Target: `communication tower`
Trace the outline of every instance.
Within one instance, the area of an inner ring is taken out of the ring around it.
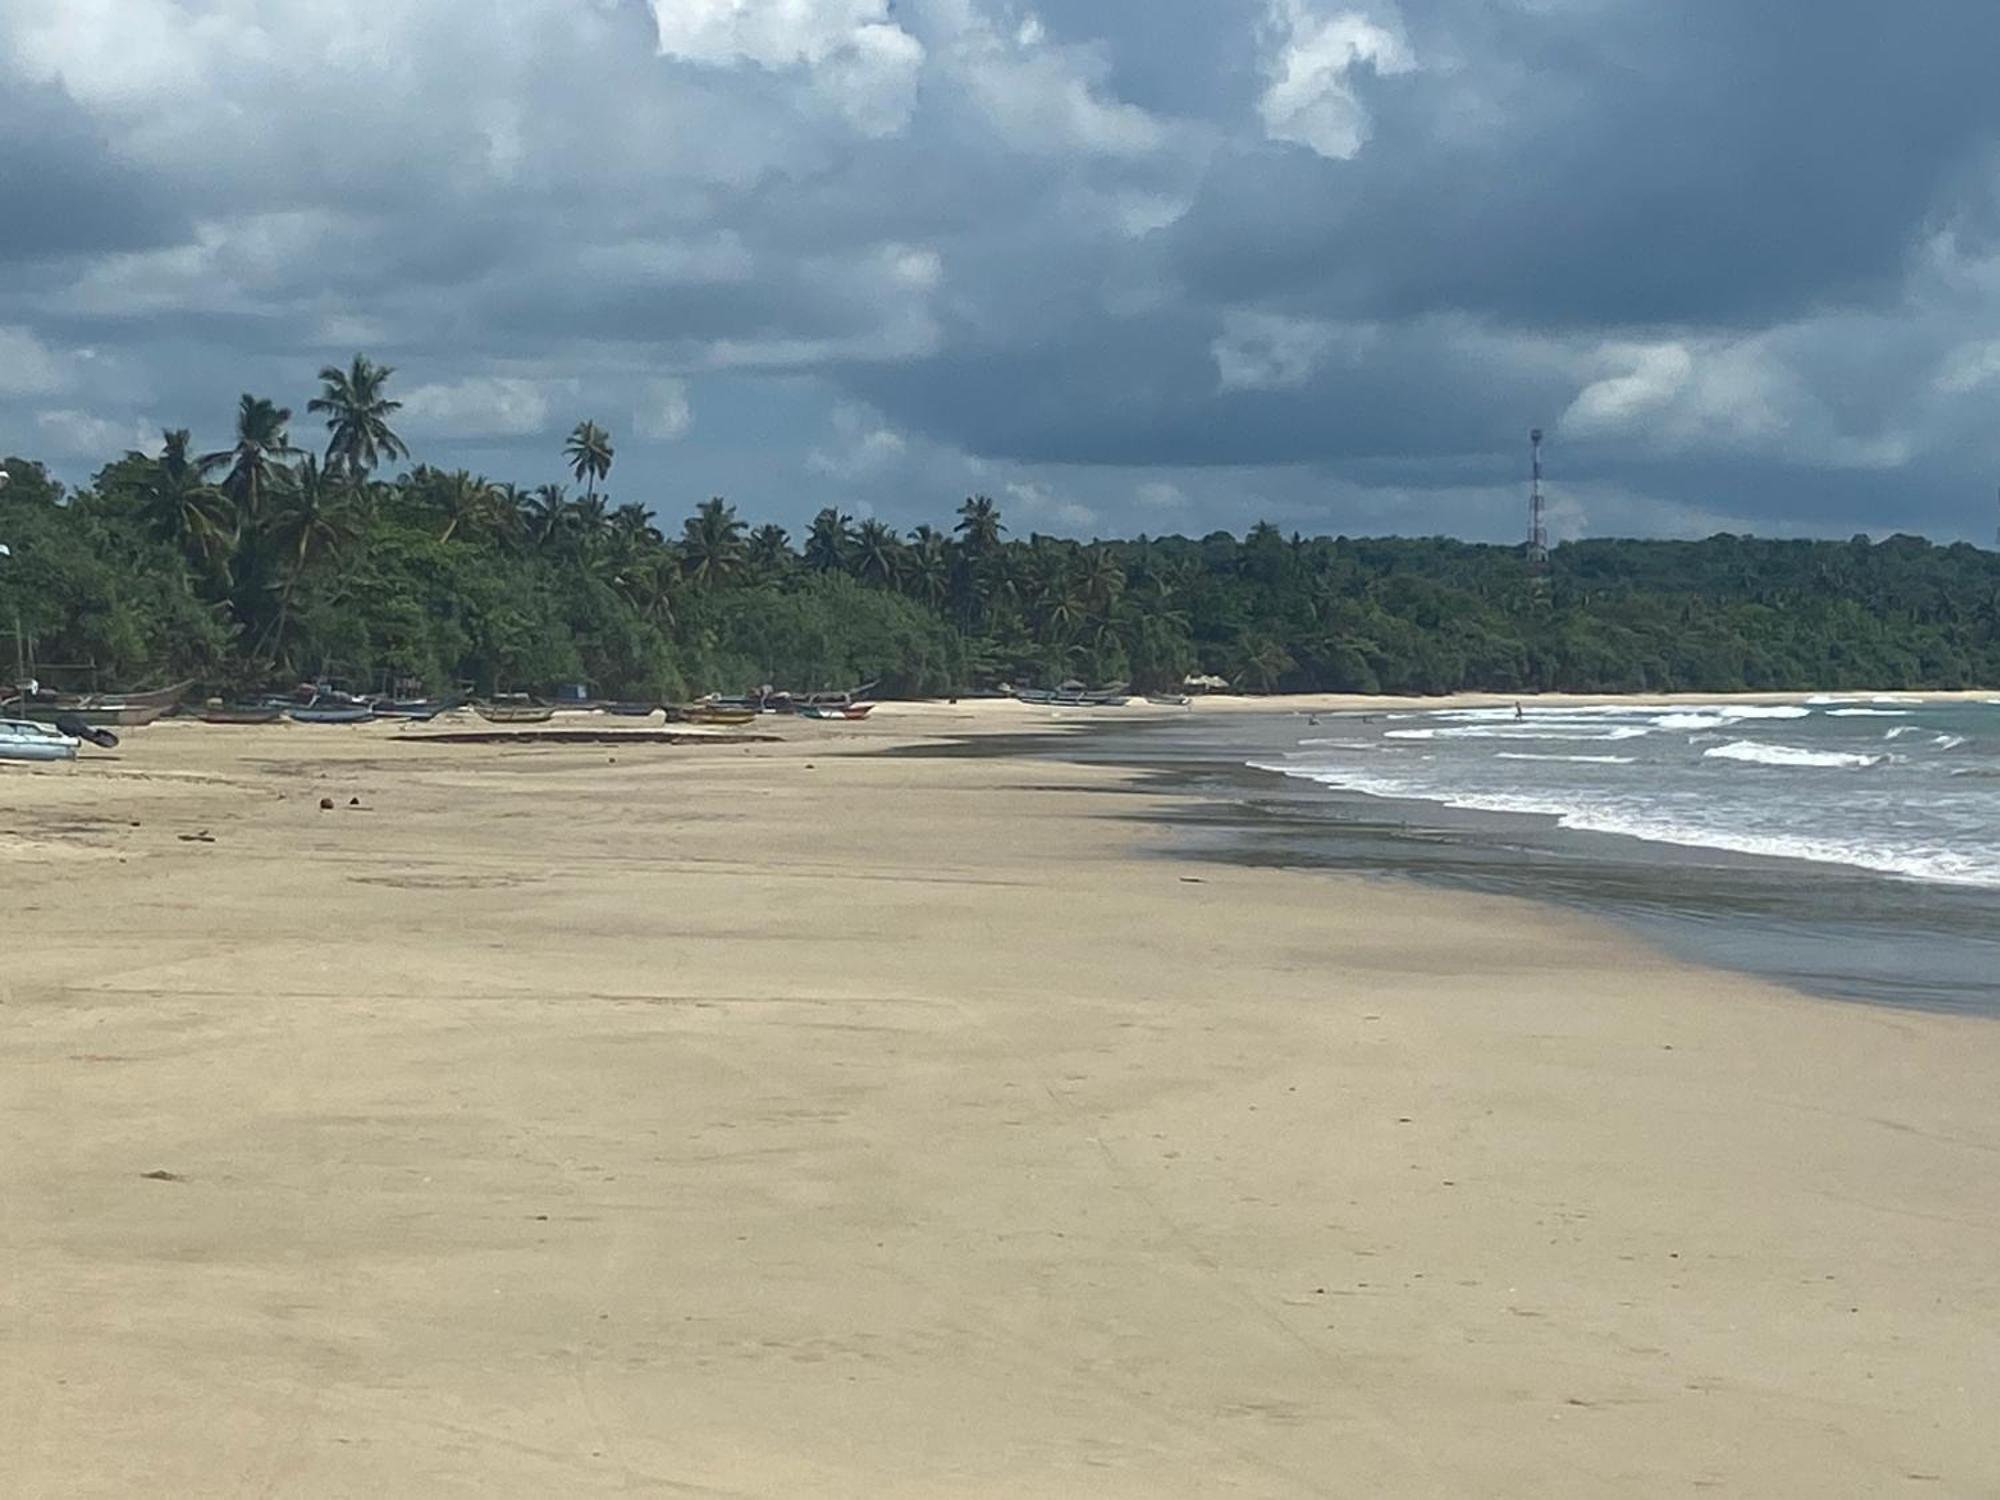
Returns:
[[[1539,568],[1546,565],[1548,558],[1548,549],[1543,488],[1542,450],[1543,432],[1539,427],[1530,431],[1531,464],[1530,524],[1526,553],[1527,559],[1532,566]]]

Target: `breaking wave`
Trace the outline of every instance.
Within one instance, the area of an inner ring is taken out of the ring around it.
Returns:
[[[1713,747],[1703,752],[1703,759],[1718,759],[1770,766],[1796,768],[1808,767],[1858,769],[1880,764],[1887,756],[1810,749],[1740,740]]]

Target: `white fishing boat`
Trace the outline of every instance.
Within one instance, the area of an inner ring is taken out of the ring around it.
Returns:
[[[10,760],[38,762],[76,759],[79,743],[78,739],[62,733],[51,725],[32,720],[14,719],[0,719],[0,761]]]

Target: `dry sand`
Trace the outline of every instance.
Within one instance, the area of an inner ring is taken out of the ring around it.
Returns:
[[[72,770],[0,770],[0,1492],[8,1496],[1663,1496],[1990,1496],[2000,1492],[2000,1027],[1806,999],[1668,962],[1605,928],[1518,902],[1158,857],[1166,834],[1131,817],[1157,802],[1105,770],[1023,760],[862,755],[920,731],[983,732],[1046,720],[1005,709],[884,711],[866,726],[789,724],[784,744],[535,749],[408,745],[391,729],[153,727]]]

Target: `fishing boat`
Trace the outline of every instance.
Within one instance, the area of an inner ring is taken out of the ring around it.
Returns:
[[[685,722],[699,725],[718,726],[736,726],[748,724],[758,717],[757,710],[715,703],[700,703],[688,707],[684,714]]]
[[[1015,689],[1013,695],[1020,702],[1036,706],[1069,707],[1123,707],[1131,700],[1123,691],[1125,684],[1117,683],[1103,689],[1091,690],[1079,681],[1070,680],[1053,689]]]
[[[554,716],[554,706],[524,694],[502,694],[474,705],[475,711],[481,718],[495,724],[522,724],[547,722]]]
[[[370,721],[374,716],[372,706],[365,702],[353,700],[345,695],[319,695],[305,702],[288,705],[284,711],[294,722],[310,724],[349,724]]]
[[[795,711],[807,708],[826,708],[845,709],[865,703],[869,709],[875,706],[865,697],[877,684],[874,680],[851,689],[841,691],[819,692],[794,697]]]
[[[115,699],[105,699],[91,705],[63,706],[44,700],[15,698],[0,704],[0,712],[53,725],[59,719],[70,719],[94,727],[135,727],[147,725],[164,716],[173,706],[169,703],[141,705]]]
[[[820,704],[802,704],[794,711],[801,717],[814,720],[834,720],[857,721],[866,718],[876,705],[871,702],[861,702],[842,705]]]
[[[431,721],[443,713],[460,706],[460,699],[377,699],[370,702],[372,717],[422,723]]]
[[[44,762],[75,759],[80,741],[76,738],[62,733],[49,724],[36,720],[0,719],[0,760],[11,761]]]
[[[614,716],[635,718],[648,717],[661,709],[658,703],[636,702],[610,702],[603,705],[605,711]]]
[[[268,724],[278,721],[285,714],[285,706],[280,703],[239,703],[235,704],[213,701],[202,706],[197,713],[203,722],[221,725],[245,725]]]
[[[54,724],[60,717],[94,727],[135,727],[149,724],[168,713],[191,683],[139,694],[67,694],[44,690],[32,683],[24,685],[14,696],[0,702],[0,712],[19,718]]]
[[[1185,707],[1191,704],[1191,697],[1184,693],[1173,693],[1169,694],[1146,694],[1146,703],[1157,706],[1176,706]]]
[[[93,727],[135,727],[151,723],[169,712],[193,685],[190,679],[163,688],[125,693],[67,693],[44,689],[34,682],[19,684],[14,695],[0,702],[0,713],[51,724],[60,716]]]
[[[92,698],[114,699],[123,704],[138,707],[155,706],[170,708],[179,703],[193,686],[193,679],[188,679],[164,688],[126,693],[103,695],[84,695],[86,706]]]
[[[43,688],[32,682],[17,686],[20,696],[32,702],[50,704],[66,712],[109,707],[130,708],[159,707],[166,710],[178,703],[193,686],[193,680],[189,679],[160,689],[110,693],[68,693]]]

